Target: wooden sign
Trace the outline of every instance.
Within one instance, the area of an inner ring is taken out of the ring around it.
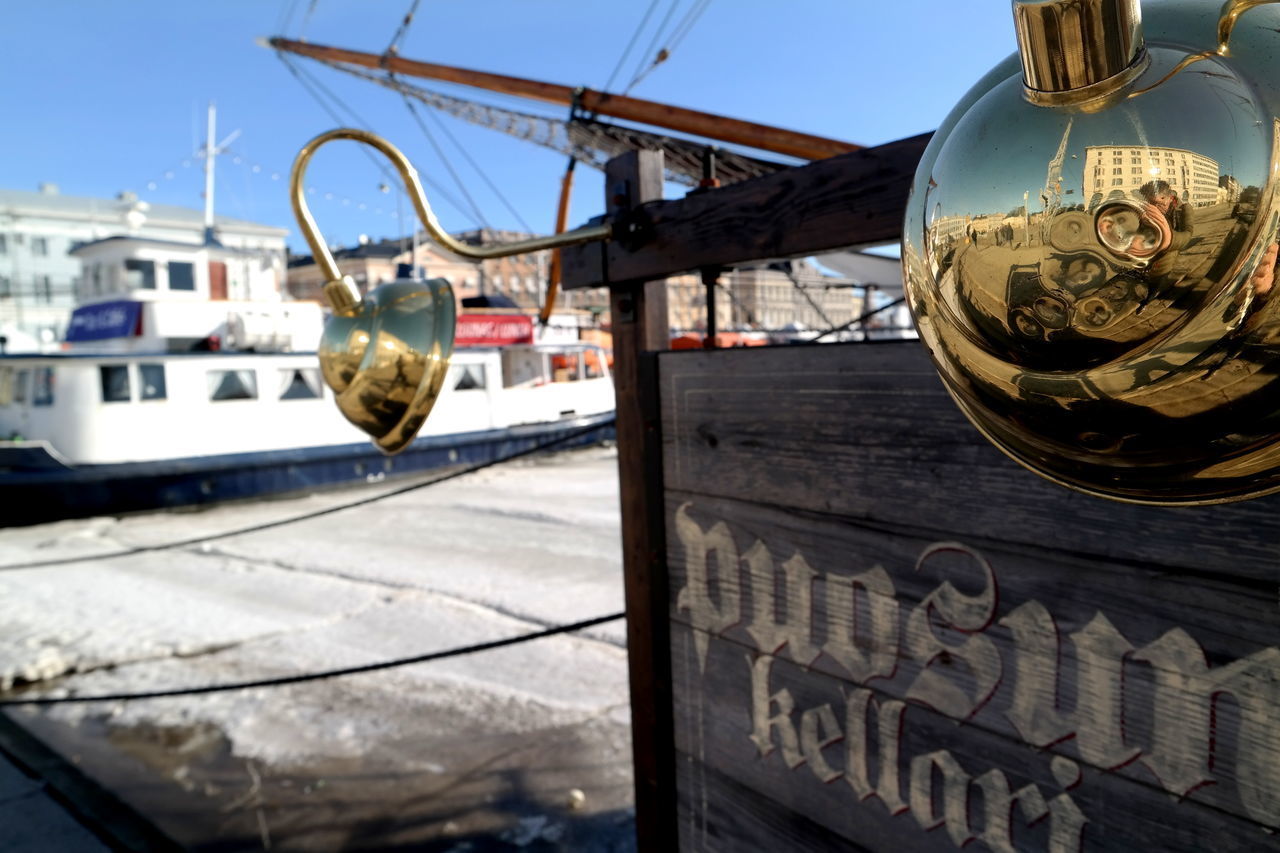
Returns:
[[[1114,503],[1068,491],[1020,468],[986,443],[955,409],[918,342],[668,353],[658,356],[676,801],[672,818],[682,850],[1049,851],[1250,851],[1280,848],[1280,499],[1196,509],[1159,509]]]

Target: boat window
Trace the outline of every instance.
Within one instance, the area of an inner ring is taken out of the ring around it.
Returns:
[[[486,388],[486,373],[484,364],[455,364],[450,367],[450,381],[454,390],[460,391],[473,390],[482,390]]]
[[[176,290],[195,291],[194,263],[186,262],[170,261],[168,265],[170,290]]]
[[[207,372],[207,377],[209,400],[214,401],[249,399],[257,399],[256,377],[253,370],[219,370]]]
[[[27,390],[30,370],[18,370],[15,376],[15,380],[13,390],[13,401],[16,403],[25,403],[27,399]]]
[[[34,369],[34,384],[32,400],[34,406],[48,407],[54,404],[54,370],[51,366]]]
[[[309,399],[315,399],[322,396],[322,387],[319,369],[314,368],[292,368],[279,370],[281,383],[279,399],[284,400]]]
[[[580,353],[575,352],[552,355],[553,382],[565,382],[576,381],[581,378],[580,367],[581,362]]]
[[[102,397],[102,402],[129,402],[131,398],[128,368],[127,365],[100,365],[100,373]]]
[[[14,372],[13,368],[8,367],[4,367],[0,369],[0,406],[7,406],[11,404],[13,400],[13,388]]]
[[[126,289],[155,289],[155,265],[153,260],[125,259],[125,279]]]
[[[585,373],[585,378],[589,379],[600,378],[605,375],[604,359],[601,351],[590,349],[583,352],[583,357]]]
[[[514,348],[502,350],[503,387],[530,387],[545,384],[549,371],[549,356],[545,353],[530,349]]]
[[[167,393],[165,369],[164,364],[139,364],[140,382],[140,396],[142,400],[167,400]]]

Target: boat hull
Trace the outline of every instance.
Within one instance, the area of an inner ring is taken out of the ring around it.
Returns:
[[[614,438],[614,415],[608,413],[505,428],[419,438],[400,454],[388,458],[367,442],[340,445],[113,464],[68,466],[33,442],[0,444],[0,527],[28,525],[55,520],[209,504],[315,490],[358,483],[374,483],[424,471],[492,462],[517,454],[587,446]]]

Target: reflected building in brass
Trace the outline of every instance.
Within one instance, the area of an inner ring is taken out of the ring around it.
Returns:
[[[1084,160],[1084,196],[1092,208],[1106,199],[1123,197],[1138,198],[1141,186],[1154,181],[1164,180],[1179,197],[1180,203],[1202,206],[1220,202],[1221,179],[1229,176],[1219,174],[1219,163],[1212,158],[1196,152],[1182,149],[1114,146],[1092,146],[1086,149]]]

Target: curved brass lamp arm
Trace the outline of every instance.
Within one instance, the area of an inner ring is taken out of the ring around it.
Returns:
[[[1217,53],[1224,56],[1228,55],[1230,39],[1238,18],[1245,12],[1252,8],[1277,2],[1277,0],[1226,0],[1220,12],[1218,27],[1218,44]]]
[[[427,200],[416,169],[400,150],[378,135],[360,129],[338,128],[318,135],[303,146],[296,158],[291,173],[290,194],[295,215],[317,263],[329,280],[324,292],[334,312],[348,314],[360,298],[353,282],[344,280],[307,206],[304,185],[305,170],[311,158],[322,145],[335,140],[346,139],[369,145],[384,154],[399,172],[419,218],[431,239],[444,248],[463,257],[484,260],[608,239],[613,231],[609,224],[588,226],[560,234],[485,246],[471,245],[457,240],[442,229]]]

